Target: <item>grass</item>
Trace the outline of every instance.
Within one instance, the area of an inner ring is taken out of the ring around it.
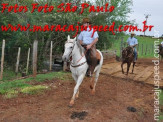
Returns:
[[[3,75],[3,80],[1,82],[12,80],[18,78],[16,77],[21,77],[21,73],[18,73],[16,76],[16,74],[13,70],[9,69],[11,70],[7,69],[9,70],[4,70]]]
[[[8,99],[17,97],[18,95],[18,91],[14,90],[11,90],[7,92],[4,97]]]
[[[135,36],[138,40],[139,45],[138,52],[138,57],[141,58],[150,58],[154,57],[154,53],[152,49],[153,49],[152,46],[154,45],[154,41],[156,40],[158,40],[150,37],[145,37]],[[117,56],[120,56],[120,52],[121,38],[119,39],[114,41],[111,48],[109,49],[114,50],[118,51],[117,52]],[[129,37],[131,36],[127,35],[123,37],[123,42],[126,42],[128,38]],[[147,52],[145,55],[146,47],[147,45]],[[143,54],[142,51],[142,44],[143,46]],[[161,42],[162,40],[163,42],[163,40],[160,39],[159,41]]]
[[[57,78],[61,80],[66,80],[67,78],[66,74],[68,73],[62,72],[52,72],[47,74],[46,75],[42,74],[37,75],[36,80],[39,82],[41,82],[47,79],[50,80],[54,78]],[[64,76],[64,77],[63,78],[63,76]]]
[[[38,85],[36,86],[32,86],[21,89],[21,91],[19,92],[26,94],[37,94],[42,92],[47,89],[49,89],[49,87],[47,86]]]
[[[38,74],[36,77],[36,78],[31,77],[24,79],[9,81],[5,81],[1,83],[0,84],[0,94],[4,95],[6,99],[7,98],[11,98],[16,97],[19,92],[24,93],[32,94],[39,93],[39,91],[41,91],[47,89],[47,86],[40,86],[42,85],[35,86],[28,83],[33,82],[43,82],[47,80],[51,80],[55,78],[57,78],[61,80],[66,80],[68,79],[67,74],[69,73],[59,72],[50,72],[52,73],[42,74]]]

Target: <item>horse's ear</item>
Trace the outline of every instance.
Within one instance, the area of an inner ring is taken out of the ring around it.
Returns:
[[[67,40],[70,40],[70,35],[68,35]]]

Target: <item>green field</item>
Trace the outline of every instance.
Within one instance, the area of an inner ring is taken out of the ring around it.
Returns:
[[[155,39],[151,37],[146,37],[134,36],[138,39],[139,47],[137,47],[138,49],[138,57],[141,58],[151,58],[155,56],[153,56],[154,54],[153,50],[154,48],[153,49],[154,41],[157,40],[159,39]],[[116,50],[117,52],[117,56],[120,56],[120,47],[122,38],[121,40],[121,38],[117,40],[116,39],[113,43],[112,41],[112,47],[108,49],[111,50]],[[123,37],[123,43],[124,42],[126,42],[128,38],[129,37],[131,36],[127,35]],[[163,42],[163,40],[160,39],[159,41],[161,42],[162,40]],[[143,50],[142,48],[143,45]]]
[[[52,73],[42,74],[38,74],[36,77],[36,78],[31,77],[24,79],[9,81],[6,80],[1,83],[0,84],[0,94],[4,96],[6,98],[12,98],[17,96],[19,94],[17,93],[32,94],[39,93],[44,90],[49,89],[49,87],[44,85],[32,85],[32,83],[41,82],[45,82],[47,80],[58,79],[62,80],[66,80],[68,79],[67,74],[69,73],[61,72],[50,72]]]

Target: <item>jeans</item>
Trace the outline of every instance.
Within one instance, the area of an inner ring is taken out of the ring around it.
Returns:
[[[137,51],[135,47],[134,49],[134,61],[138,60],[137,59]]]

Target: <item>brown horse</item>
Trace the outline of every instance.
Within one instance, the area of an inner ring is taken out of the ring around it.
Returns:
[[[127,74],[128,76],[129,69],[132,62],[133,62],[133,67],[132,72],[133,74],[135,64],[134,59],[134,52],[132,47],[129,46],[125,48],[122,52],[122,65],[121,63],[122,72],[124,75],[123,64],[127,63]]]
[[[159,45],[159,49],[160,61],[163,57],[163,48],[161,44]]]

